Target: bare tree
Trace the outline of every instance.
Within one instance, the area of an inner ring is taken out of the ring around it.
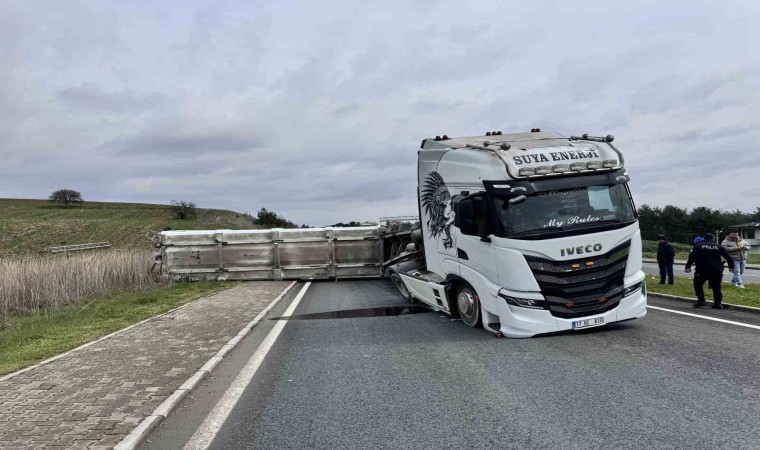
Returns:
[[[83,203],[84,201],[82,197],[80,192],[74,190],[68,189],[61,189],[54,192],[49,196],[48,200],[55,203],[63,205],[67,207],[73,203]]]
[[[190,219],[195,218],[197,213],[196,206],[194,202],[172,200],[171,204],[175,213],[176,218],[181,219]]]

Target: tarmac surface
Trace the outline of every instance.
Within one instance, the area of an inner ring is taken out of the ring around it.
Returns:
[[[760,315],[736,311],[694,310],[689,304],[651,297],[649,313],[642,319],[574,332],[520,340],[500,339],[481,329],[472,329],[441,314],[420,309],[404,313],[406,304],[387,280],[313,282],[288,320],[264,320],[148,438],[143,449],[182,449],[208,417],[213,416],[220,398],[278,322],[285,326],[211,443],[213,449],[272,448],[536,448],[760,448]],[[301,287],[297,285],[272,313],[270,318],[280,318]],[[718,318],[750,326],[718,322],[707,319]],[[376,311],[345,313],[349,310]]]

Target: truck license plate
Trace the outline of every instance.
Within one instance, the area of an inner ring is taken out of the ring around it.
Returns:
[[[597,317],[599,318],[586,319],[577,321],[573,321],[572,325],[573,329],[577,329],[591,327],[604,325],[604,317]]]

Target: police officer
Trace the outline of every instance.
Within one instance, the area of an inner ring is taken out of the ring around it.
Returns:
[[[709,284],[713,291],[713,295],[714,301],[713,308],[718,309],[723,309],[721,286],[723,267],[722,256],[728,263],[729,271],[733,273],[734,265],[733,260],[724,247],[714,242],[714,234],[708,233],[704,236],[704,240],[694,245],[693,249],[688,258],[685,268],[685,272],[691,272],[691,265],[696,262],[696,271],[694,277],[694,289],[698,300],[694,307],[698,308],[706,305],[703,286],[706,280]]]

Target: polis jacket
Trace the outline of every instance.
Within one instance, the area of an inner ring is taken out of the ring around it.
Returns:
[[[696,264],[696,272],[704,274],[712,274],[723,272],[723,264],[721,258],[725,259],[728,263],[729,269],[734,270],[734,263],[733,259],[729,254],[724,247],[712,241],[702,241],[694,246],[687,261],[685,268],[690,269],[693,264]]]
[[[748,244],[739,236],[736,240],[729,238],[731,237],[726,237],[722,243],[722,244],[734,260],[746,260],[747,256],[747,252],[750,248]]]

